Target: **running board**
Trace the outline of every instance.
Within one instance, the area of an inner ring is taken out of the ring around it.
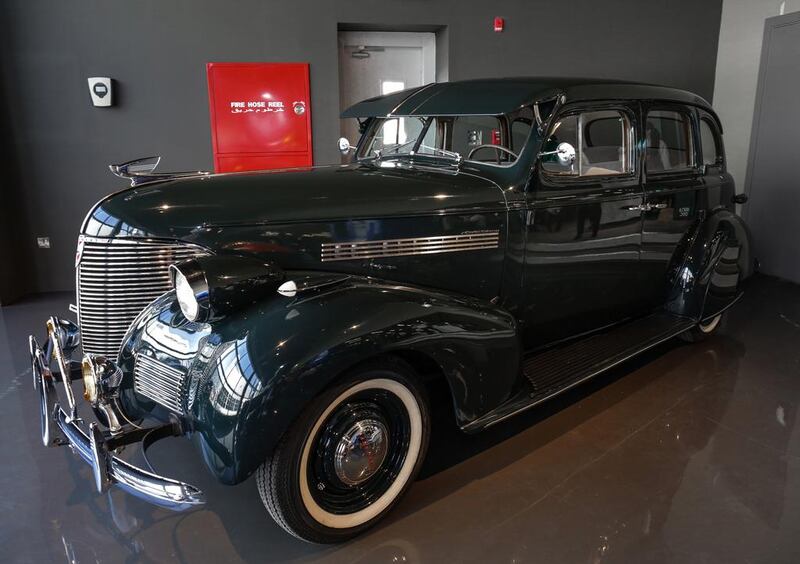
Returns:
[[[524,390],[495,410],[468,424],[461,429],[467,432],[474,432],[490,426],[549,399],[693,327],[697,321],[665,312],[660,312],[637,320],[626,323],[606,332],[600,333],[528,356],[523,361],[523,373],[529,383]]]

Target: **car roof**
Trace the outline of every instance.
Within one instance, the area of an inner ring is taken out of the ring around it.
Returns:
[[[649,84],[602,79],[574,78],[523,77],[519,78],[484,79],[435,83],[365,100],[350,107],[340,114],[342,118],[358,118],[394,116],[431,115],[498,115],[514,111],[533,102],[564,96],[566,102],[597,100],[651,100],[670,101],[700,106],[713,113],[710,104],[703,98],[691,92],[679,89]]]

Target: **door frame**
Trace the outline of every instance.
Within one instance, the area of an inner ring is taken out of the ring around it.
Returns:
[[[644,202],[641,171],[640,142],[641,136],[640,111],[638,101],[600,99],[570,103],[559,108],[542,137],[546,140],[551,136],[553,125],[561,118],[567,115],[606,110],[615,110],[624,113],[630,122],[629,138],[632,170],[629,174],[579,177],[567,176],[560,178],[543,170],[541,160],[537,158],[525,196],[524,247],[522,291],[520,302],[523,325],[523,345],[527,353],[602,330],[632,317],[630,314],[610,322],[606,320],[592,325],[586,324],[577,328],[571,319],[552,319],[552,312],[558,313],[559,304],[549,305],[550,311],[547,315],[556,336],[550,340],[540,340],[539,327],[531,321],[535,318],[530,308],[532,303],[543,304],[542,295],[534,296],[531,289],[533,241],[531,231],[539,220],[537,215],[549,208],[578,208],[594,204],[609,204],[621,208],[625,203],[638,206]],[[551,250],[563,253],[575,252],[590,253],[599,250],[618,256],[620,251],[597,243],[598,239],[588,238],[562,243],[544,243],[549,247],[560,245],[565,248]],[[629,264],[637,265],[635,275],[641,262],[642,214],[640,210],[624,221],[636,222],[635,233],[627,234],[626,244],[635,244],[636,252],[622,251],[630,256]],[[585,309],[587,320],[603,318],[601,308]],[[587,295],[578,297],[589,307],[603,304]],[[580,262],[582,258],[576,258],[570,267]],[[627,279],[635,281],[635,276]]]
[[[392,48],[416,48],[421,49],[421,86],[431,83],[436,81],[437,63],[436,49],[437,37],[437,32],[433,31],[390,31],[382,30],[368,31],[340,29],[337,34],[337,82],[338,108],[339,112],[344,111],[349,104],[357,102],[374,95],[359,96],[348,103],[343,95],[343,66],[342,59],[346,47],[362,45],[367,46],[376,46]],[[354,145],[363,132],[351,124],[346,124],[346,120],[339,120],[339,132],[342,137],[354,137]],[[351,163],[352,155],[341,155],[341,164]]]
[[[405,32],[383,31],[355,31],[339,30],[338,35],[338,45],[340,49],[348,45],[375,45],[383,47],[420,47],[422,51],[422,69],[423,85],[436,81],[436,32]],[[352,43],[344,40],[344,38],[352,39]],[[341,81],[341,67],[338,74]]]
[[[753,168],[755,163],[763,104],[765,85],[770,49],[774,31],[781,27],[800,24],[800,12],[793,12],[788,14],[766,18],[764,26],[764,31],[757,83],[757,87],[754,108],[745,178],[744,191],[750,199],[752,196],[752,186]],[[745,220],[749,220],[749,206],[744,206],[742,215]]]

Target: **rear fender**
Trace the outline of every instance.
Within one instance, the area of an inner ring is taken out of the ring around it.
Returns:
[[[742,219],[726,209],[721,208],[696,225],[690,243],[683,248],[683,256],[675,258],[679,267],[672,270],[671,291],[666,308],[675,313],[700,320],[712,317],[728,307],[737,300],[741,292],[741,282],[752,273],[749,233]]]
[[[519,373],[520,351],[515,319],[510,314],[486,302],[447,294],[352,276],[343,282],[287,298],[277,294],[214,325],[215,341],[220,343],[196,392],[190,396],[199,445],[210,468],[223,483],[240,483],[264,461],[290,424],[313,398],[360,362],[385,354],[414,352],[430,358],[445,376],[452,392],[458,423],[463,425],[499,405],[511,394]]]

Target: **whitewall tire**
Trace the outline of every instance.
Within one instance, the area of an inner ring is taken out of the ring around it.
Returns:
[[[278,524],[293,535],[309,542],[322,543],[340,542],[359,534],[379,521],[403,495],[415,478],[423,461],[427,447],[430,423],[426,398],[411,369],[403,362],[392,358],[365,366],[314,400],[304,411],[257,473],[257,485],[265,506]]]
[[[686,331],[680,335],[681,339],[688,342],[698,342],[703,340],[715,333],[720,327],[723,319],[724,313],[720,313],[720,314],[699,323],[691,329]]]

